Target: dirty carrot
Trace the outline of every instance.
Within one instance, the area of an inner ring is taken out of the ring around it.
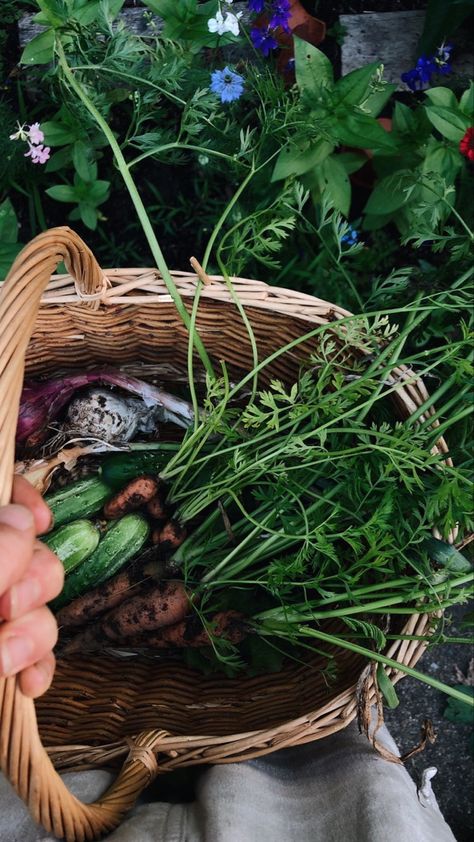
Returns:
[[[202,623],[196,614],[190,615],[180,622],[143,636],[127,641],[128,645],[141,646],[145,648],[196,648],[211,645],[211,637],[224,639],[234,644],[240,643],[246,635],[247,631],[244,615],[233,609],[216,613],[211,619],[209,625],[209,631],[202,627]]]
[[[165,523],[163,527],[155,529],[152,534],[152,543],[160,545],[160,550],[164,553],[171,553],[175,550],[182,544],[186,537],[187,533],[186,527],[174,519],[170,519]]]
[[[57,613],[56,617],[59,627],[66,628],[78,626],[90,621],[122,603],[136,593],[140,585],[148,582],[152,579],[159,579],[165,574],[165,567],[164,563],[156,559],[156,548],[150,548],[124,570],[120,570],[115,576],[81,595],[65,606]]]
[[[108,501],[104,507],[104,514],[106,518],[111,519],[118,518],[128,513],[139,509],[155,497],[158,491],[159,485],[158,480],[154,477],[143,475],[132,480]]]
[[[126,600],[79,634],[63,647],[62,654],[69,654],[73,652],[99,650],[104,647],[161,627],[177,623],[186,616],[190,609],[190,598],[182,582],[172,580],[145,588],[141,593]]]

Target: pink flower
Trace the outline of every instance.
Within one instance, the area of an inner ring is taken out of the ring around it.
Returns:
[[[50,157],[50,147],[45,147],[41,144],[36,146],[29,144],[29,151],[25,153],[25,157],[30,156],[33,163],[36,164],[43,164],[47,162]]]
[[[29,140],[32,144],[42,144],[44,140],[44,134],[40,127],[40,123],[36,122],[36,123],[30,125],[27,133]]]

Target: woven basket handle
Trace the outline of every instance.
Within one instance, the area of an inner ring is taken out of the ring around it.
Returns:
[[[142,734],[137,737],[116,781],[100,800],[92,804],[84,804],[71,794],[54,768],[40,740],[33,701],[22,694],[15,678],[0,679],[0,767],[28,807],[34,819],[52,833],[71,842],[97,839],[117,826],[126,812],[132,807],[137,797],[158,771],[154,751],[164,734],[156,731]],[[11,498],[15,448],[15,436],[24,369],[26,349],[33,331],[42,293],[59,262],[63,261],[76,282],[79,292],[87,302],[96,298],[104,287],[104,276],[92,253],[76,233],[65,227],[58,227],[39,235],[20,253],[0,291],[0,505],[7,504]]]

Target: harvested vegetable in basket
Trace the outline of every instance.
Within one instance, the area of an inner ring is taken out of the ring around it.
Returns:
[[[397,615],[436,611],[466,598],[474,578],[469,561],[447,543],[460,531],[472,530],[469,467],[462,449],[470,413],[469,388],[458,369],[469,334],[461,335],[456,343],[442,343],[428,363],[423,353],[410,355],[408,369],[400,353],[412,330],[410,319],[403,330],[392,330],[378,315],[371,326],[368,319],[349,318],[346,324],[310,332],[319,337],[296,382],[287,385],[273,378],[267,387],[247,395],[240,408],[233,401],[252,376],[252,372],[231,389],[226,380],[210,382],[203,416],[177,448],[169,451],[169,460],[155,463],[159,474],[135,475],[105,503],[104,514],[126,520],[130,507],[140,509],[144,518],[161,521],[150,533],[161,563],[172,570],[161,583],[152,582],[140,566],[124,569],[102,586],[78,597],[58,613],[58,620],[70,630],[84,624],[72,638],[63,642],[62,655],[114,647],[139,652],[204,648],[227,673],[250,667],[258,646],[240,647],[247,636],[267,642],[285,655],[304,658],[305,647],[318,642],[352,649],[384,663],[386,641],[397,637]],[[434,371],[443,372],[448,384],[457,382],[457,414],[451,414],[452,396],[439,388],[410,419],[395,420],[392,400]],[[459,436],[448,461],[439,436],[454,428]],[[124,458],[128,477],[133,455],[105,457],[103,475]],[[336,618],[347,633],[326,632],[327,622]],[[433,524],[445,540],[431,538]],[[433,416],[434,397],[441,400]]]
[[[153,410],[158,421],[171,421],[185,428],[195,420],[192,406],[186,401],[136,378],[111,370],[100,370],[80,374],[66,375],[61,378],[40,382],[27,381],[22,390],[16,438],[17,443],[32,447],[41,443],[45,440],[49,426],[75,394],[77,390],[93,384],[104,384],[117,387],[140,398],[143,403],[143,408],[138,415],[146,416],[145,410]],[[99,436],[101,432],[100,417],[100,401],[105,400],[102,391],[95,393],[96,397],[86,396],[82,409],[79,401],[74,403],[71,421],[77,424],[81,418],[84,425],[83,435],[90,435],[90,429],[94,430],[94,435]],[[110,433],[117,436],[126,430],[127,420],[130,420],[132,410],[127,403],[119,403],[119,398],[104,416],[102,427],[102,437],[107,440]],[[137,418],[137,430],[140,425]]]

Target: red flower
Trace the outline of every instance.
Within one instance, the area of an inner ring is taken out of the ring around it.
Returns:
[[[474,127],[469,127],[460,142],[459,147],[461,154],[465,156],[470,161],[474,161]]]

